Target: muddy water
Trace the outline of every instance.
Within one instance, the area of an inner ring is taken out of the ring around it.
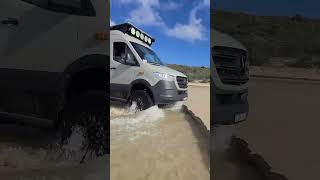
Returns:
[[[181,103],[175,106],[162,108],[154,107],[139,113],[134,113],[132,109],[119,106],[115,106],[111,107],[111,122],[110,126],[111,132],[111,141],[110,176],[112,180],[169,180],[193,180],[197,179],[202,180],[209,180],[209,167],[208,144],[208,140],[193,121],[183,113],[181,111]]]
[[[72,179],[76,180],[83,179],[107,179],[108,175],[107,170],[109,165],[107,156],[99,158],[88,157],[86,163],[80,165],[79,163],[84,151],[81,145],[84,139],[80,129],[75,128],[69,141],[66,145],[62,146],[57,145],[56,135],[53,131],[34,128],[18,125],[0,125],[0,179],[4,179],[8,180],[15,179],[21,180],[25,179],[30,180],[40,180],[52,179],[57,180]]]

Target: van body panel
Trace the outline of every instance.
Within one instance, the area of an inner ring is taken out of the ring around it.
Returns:
[[[68,83],[72,76],[78,72],[88,68],[103,69],[107,71],[109,52],[106,51],[109,47],[108,39],[104,40],[100,40],[96,38],[96,33],[108,32],[107,26],[109,20],[105,9],[108,5],[109,1],[92,0],[83,0],[78,2],[86,1],[90,3],[91,13],[87,12],[83,13],[74,13],[71,9],[69,13],[66,9],[56,9],[43,6],[41,0],[37,1],[11,0],[4,0],[0,2],[0,100],[0,111],[20,114],[53,120],[59,119],[58,114],[62,108]],[[16,20],[17,24],[2,23],[9,18],[12,20]]]
[[[96,12],[96,16],[93,17],[89,16],[77,16],[77,27],[78,37],[77,42],[78,40],[77,55],[79,57],[83,57],[88,55],[95,54],[103,55],[109,58],[109,51],[105,51],[110,48],[109,37],[104,40],[100,40],[96,38],[96,33],[109,32],[108,26],[109,22],[108,14],[105,9],[109,6],[108,1],[104,0],[91,0],[93,6]],[[106,65],[109,59],[105,59]],[[103,67],[106,68],[107,66]]]

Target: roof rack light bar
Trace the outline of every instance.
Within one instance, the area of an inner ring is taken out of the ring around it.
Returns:
[[[151,46],[154,41],[155,43],[155,39],[150,36],[146,33],[139,29],[133,25],[129,23],[124,23],[122,24],[121,24],[113,26],[110,27],[111,30],[118,30],[129,35],[138,39]]]

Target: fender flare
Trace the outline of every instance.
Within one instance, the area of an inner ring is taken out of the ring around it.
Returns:
[[[130,83],[130,92],[129,96],[131,95],[132,87],[137,84],[142,84],[146,86],[152,93],[151,95],[153,96],[150,98],[154,99],[154,92],[152,87],[149,82],[143,79],[137,79],[135,80],[134,81]],[[127,98],[129,98],[128,96]]]
[[[68,78],[72,77],[75,74],[83,70],[93,68],[101,69],[105,69],[107,71],[109,56],[101,54],[89,54],[91,55],[86,55],[79,58],[75,61],[67,66],[64,72],[65,77]]]
[[[61,97],[61,103],[60,105],[62,109],[64,105],[65,105],[67,96],[67,93],[72,77],[78,73],[87,69],[103,69],[105,70],[107,75],[106,79],[109,80],[108,74],[109,75],[109,70],[108,66],[109,66],[108,60],[109,62],[109,56],[104,54],[90,54],[81,57],[74,61],[66,67],[63,73],[63,79],[62,83],[63,89],[60,95]]]

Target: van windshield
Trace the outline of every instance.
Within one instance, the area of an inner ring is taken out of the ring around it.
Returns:
[[[141,59],[145,60],[149,63],[155,65],[164,65],[160,59],[156,54],[155,52],[148,48],[142,45],[132,42],[131,43],[132,45],[139,55]]]

